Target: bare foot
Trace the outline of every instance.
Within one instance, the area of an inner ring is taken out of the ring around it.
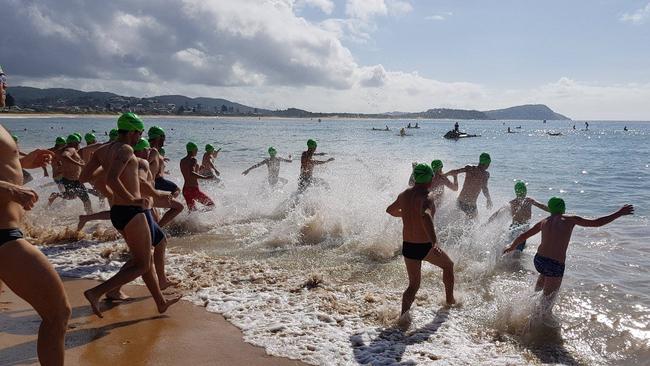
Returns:
[[[180,283],[180,281],[171,281],[167,279],[165,279],[159,283],[159,286],[161,291],[166,289],[170,287],[177,287]]]
[[[79,215],[78,220],[79,218],[79,222],[77,227],[77,231],[82,231],[83,228],[87,222],[87,218],[86,220],[87,215]]]
[[[52,204],[56,199],[58,196],[59,195],[55,192],[54,192],[49,196],[48,201],[48,207],[52,205]]]
[[[116,289],[118,290],[113,290],[107,293],[105,298],[109,301],[126,301],[131,299],[130,297],[121,291],[121,289]]]
[[[99,318],[103,318],[103,316],[100,310],[99,311],[98,303],[99,299],[98,297],[93,295],[91,292],[92,289],[84,291],[84,295],[90,304],[91,307],[94,314],[98,316]]]
[[[180,295],[178,295],[178,296],[171,299],[166,299],[164,303],[162,305],[158,305],[158,310],[160,314],[161,314],[165,313],[170,306],[176,303],[180,300],[182,296]]]
[[[410,315],[410,311],[407,311],[401,315],[398,320],[397,323],[398,328],[404,331],[408,330],[412,322],[412,319]]]
[[[451,307],[456,304],[457,304],[456,300],[452,296],[451,302],[448,298],[446,302],[447,307]]]

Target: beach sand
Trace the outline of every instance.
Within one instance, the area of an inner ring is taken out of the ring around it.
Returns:
[[[64,278],[64,283],[72,308],[72,313],[66,338],[66,365],[192,365],[263,365],[296,366],[305,364],[298,361],[266,355],[264,349],[245,343],[242,339],[242,333],[218,314],[210,313],[184,300],[170,308],[166,314],[159,315],[149,294],[144,286],[127,286],[124,291],[135,300],[112,307],[107,303],[102,303],[103,319],[94,316],[83,296],[82,292],[98,283],[91,280]],[[0,295],[0,365],[27,365],[38,364],[36,353],[36,341],[40,319],[30,306],[8,289],[5,284]]]

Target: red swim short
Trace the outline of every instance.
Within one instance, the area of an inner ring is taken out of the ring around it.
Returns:
[[[187,204],[189,210],[196,210],[196,201],[206,206],[213,206],[214,202],[197,187],[183,187],[182,192]]]

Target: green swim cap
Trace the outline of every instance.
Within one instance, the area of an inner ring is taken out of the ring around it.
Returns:
[[[165,149],[161,147],[159,150],[159,154],[164,157],[166,152],[165,153]]]
[[[186,145],[186,149],[188,153],[194,151],[198,151],[198,147],[195,143],[191,142],[188,142]]]
[[[134,147],[134,151],[139,152],[149,148],[150,146],[149,142],[145,139],[144,138],[140,138],[138,142]]]
[[[214,146],[210,144],[206,144],[205,149],[205,151],[210,153],[214,151],[215,150]]]
[[[135,114],[131,112],[123,113],[118,119],[117,124],[118,130],[131,131],[144,131],[144,124],[142,120]]]
[[[72,134],[67,137],[66,142],[68,144],[75,143],[79,143],[81,142],[81,138],[77,135],[76,134]]]
[[[414,168],[413,173],[414,179],[416,184],[426,184],[431,182],[433,174],[432,167],[427,164],[419,164]]]
[[[62,137],[57,137],[55,141],[55,146],[65,145],[66,143],[66,139]]]
[[[491,158],[489,154],[484,152],[485,153],[480,154],[479,160],[479,164],[482,165],[489,165],[491,162]]]
[[[119,134],[117,129],[111,129],[111,131],[109,133],[109,141],[115,141],[117,139],[118,135]]]
[[[165,130],[158,126],[152,126],[148,131],[148,139],[151,140],[155,139],[159,137],[164,137],[165,135]]]
[[[11,135],[14,141],[17,142],[18,142],[18,137],[17,136],[12,134],[13,135]]]
[[[431,163],[431,167],[434,173],[438,173],[437,172],[442,170],[443,166],[443,164],[441,160],[433,160]]]
[[[517,181],[514,186],[514,190],[516,194],[517,197],[525,197],[527,194],[527,188],[525,182],[521,181]]]
[[[276,149],[273,147],[269,147],[268,150],[268,154],[272,157],[274,157],[277,153]]]
[[[92,133],[87,133],[84,137],[86,143],[92,143],[96,141],[96,136]]]
[[[565,212],[565,203],[563,199],[556,197],[552,197],[548,202],[548,206],[550,214],[564,214]]]
[[[76,132],[72,134],[78,137],[80,142],[81,142],[81,141],[83,138],[84,137],[80,134],[82,133]]]
[[[310,138],[307,142],[307,147],[311,149],[315,149],[317,146],[317,142],[315,140],[311,139]]]

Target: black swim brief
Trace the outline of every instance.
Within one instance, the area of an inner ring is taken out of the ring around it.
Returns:
[[[119,230],[123,230],[126,226],[137,214],[146,212],[145,210],[138,206],[115,205],[110,208],[110,215],[111,221],[114,227]]]
[[[165,237],[164,233],[158,224],[154,219],[152,211],[149,209],[144,211],[150,230],[152,242],[152,246],[157,246]]]
[[[459,200],[458,199],[457,204],[458,208],[462,210],[465,214],[472,217],[476,216],[478,212],[476,204],[469,203]]]
[[[23,234],[20,229],[14,228],[10,228],[8,229],[0,229],[0,246],[1,246],[8,242],[23,238]]]
[[[403,244],[402,253],[405,258],[416,260],[423,260],[427,256],[429,252],[432,248],[432,243],[412,243],[404,241]]]
[[[174,183],[162,177],[157,177],[155,180],[155,189],[158,190],[173,193],[179,190],[179,187]]]
[[[61,178],[60,182],[64,187],[65,191],[64,195],[66,199],[72,199],[76,197],[80,198],[84,202],[89,201],[89,197],[87,189],[84,185],[77,180],[70,180],[65,178]]]
[[[547,277],[562,277],[565,269],[565,264],[550,258],[536,254],[534,258],[534,265],[537,271],[541,274]]]

